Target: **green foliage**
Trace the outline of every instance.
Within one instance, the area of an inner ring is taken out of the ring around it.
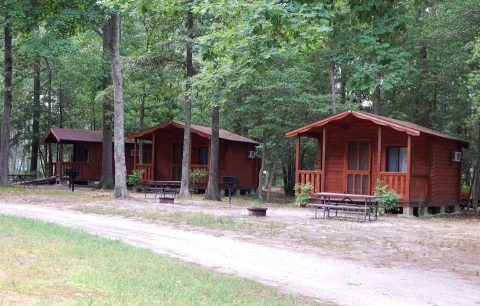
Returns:
[[[308,202],[309,202],[311,193],[313,188],[311,184],[296,184],[295,187],[296,192],[295,195],[295,203],[302,207],[305,207]]]
[[[398,201],[400,198],[400,196],[395,190],[391,189],[386,185],[385,185],[381,179],[377,179],[377,180],[374,187],[374,195],[378,197],[378,201],[383,207],[387,212],[390,211],[397,211],[399,210]]]
[[[197,169],[190,171],[189,176],[192,184],[194,185],[201,181],[203,179],[208,175],[207,171],[204,169]]]
[[[131,174],[128,175],[128,178],[127,183],[135,188],[135,190],[139,190],[142,184],[142,177],[144,173],[144,170],[133,170]]]

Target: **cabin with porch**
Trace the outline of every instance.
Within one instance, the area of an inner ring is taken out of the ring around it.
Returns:
[[[133,169],[144,170],[143,181],[180,181],[182,164],[184,127],[184,122],[170,121],[136,133],[127,138],[134,143]],[[257,142],[242,136],[220,129],[218,176],[220,181],[222,176],[237,176],[240,180],[238,186],[233,187],[242,193],[253,191],[257,189],[260,163],[255,153]],[[191,170],[204,169],[208,174],[210,159],[211,128],[203,126],[192,124],[191,131],[190,166]],[[208,175],[194,185],[197,190],[204,190],[208,182]]]
[[[287,137],[296,138],[296,169],[295,182],[299,184],[311,184],[314,192],[325,192],[355,194],[373,194],[375,184],[378,178],[390,188],[396,191],[401,197],[402,212],[407,215],[418,214],[418,206],[424,207],[425,211],[444,212],[457,209],[461,190],[461,150],[468,147],[468,142],[459,138],[412,123],[354,110],[348,110],[310,124],[287,133]],[[308,163],[303,149],[314,146],[312,162]]]
[[[82,130],[78,129],[56,128],[51,128],[41,141],[45,147],[44,152],[46,152],[45,175],[47,177],[55,176],[58,183],[66,182],[67,178],[65,174],[65,169],[74,169],[79,171],[79,176],[75,177],[75,182],[79,184],[88,184],[100,181],[102,172],[102,150],[103,135],[102,131]],[[125,142],[125,154],[127,173],[131,173],[133,169],[133,143]],[[112,155],[113,153],[113,142],[112,144]]]

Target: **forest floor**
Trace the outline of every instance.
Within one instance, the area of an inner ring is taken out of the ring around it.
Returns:
[[[129,200],[111,200],[109,193],[80,189],[73,193],[51,188],[41,189],[0,188],[0,212],[37,218],[85,230],[102,236],[117,238],[173,256],[252,279],[290,291],[344,304],[368,305],[377,304],[471,304],[480,303],[476,290],[480,285],[480,219],[462,215],[445,218],[422,219],[385,216],[371,222],[313,219],[314,212],[309,209],[277,204],[268,205],[267,218],[247,217],[248,198],[234,198],[233,204],[213,202],[196,199],[176,204],[160,204],[153,196],[133,193]],[[150,231],[156,231],[153,239]]]

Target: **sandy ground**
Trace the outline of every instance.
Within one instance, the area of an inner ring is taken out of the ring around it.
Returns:
[[[101,236],[117,239],[164,254],[278,287],[283,290],[312,296],[324,301],[348,305],[471,305],[480,304],[479,249],[479,221],[434,220],[424,221],[399,218],[382,218],[375,222],[360,223],[334,220],[314,220],[312,211],[303,209],[271,207],[267,219],[247,218],[245,207],[199,201],[167,206],[159,204],[151,199],[138,199],[123,201],[99,200],[80,201],[38,196],[19,197],[2,194],[0,202],[0,213],[24,216],[56,223],[69,227],[82,229]],[[191,226],[187,224],[173,224],[143,219],[141,214],[128,218],[118,216],[87,213],[85,208],[93,212],[102,209],[108,209],[109,214],[116,214],[119,209],[138,212],[153,211],[165,213],[182,211],[187,212],[199,212],[249,221],[248,230],[233,231]]]

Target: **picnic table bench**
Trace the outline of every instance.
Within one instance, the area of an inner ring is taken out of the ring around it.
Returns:
[[[369,195],[349,194],[333,193],[322,192],[318,193],[314,193],[314,200],[320,200],[320,203],[313,203],[307,204],[307,207],[314,208],[315,210],[315,218],[318,218],[318,210],[323,209],[323,218],[330,218],[330,212],[331,210],[335,211],[335,216],[338,217],[338,211],[349,214],[357,214],[357,221],[361,220],[359,215],[363,215],[366,222],[367,218],[371,222],[371,216],[373,212],[376,220],[377,218],[377,204],[376,197]]]
[[[147,193],[154,193],[154,196],[156,199],[158,194],[161,203],[173,203],[173,201],[179,191],[181,183],[180,181],[147,181],[142,184],[142,188],[146,197]]]
[[[36,178],[37,178],[36,174],[9,174],[8,177],[13,182],[11,183],[20,185],[24,187],[30,187],[32,186],[36,188],[37,187],[37,183]]]

